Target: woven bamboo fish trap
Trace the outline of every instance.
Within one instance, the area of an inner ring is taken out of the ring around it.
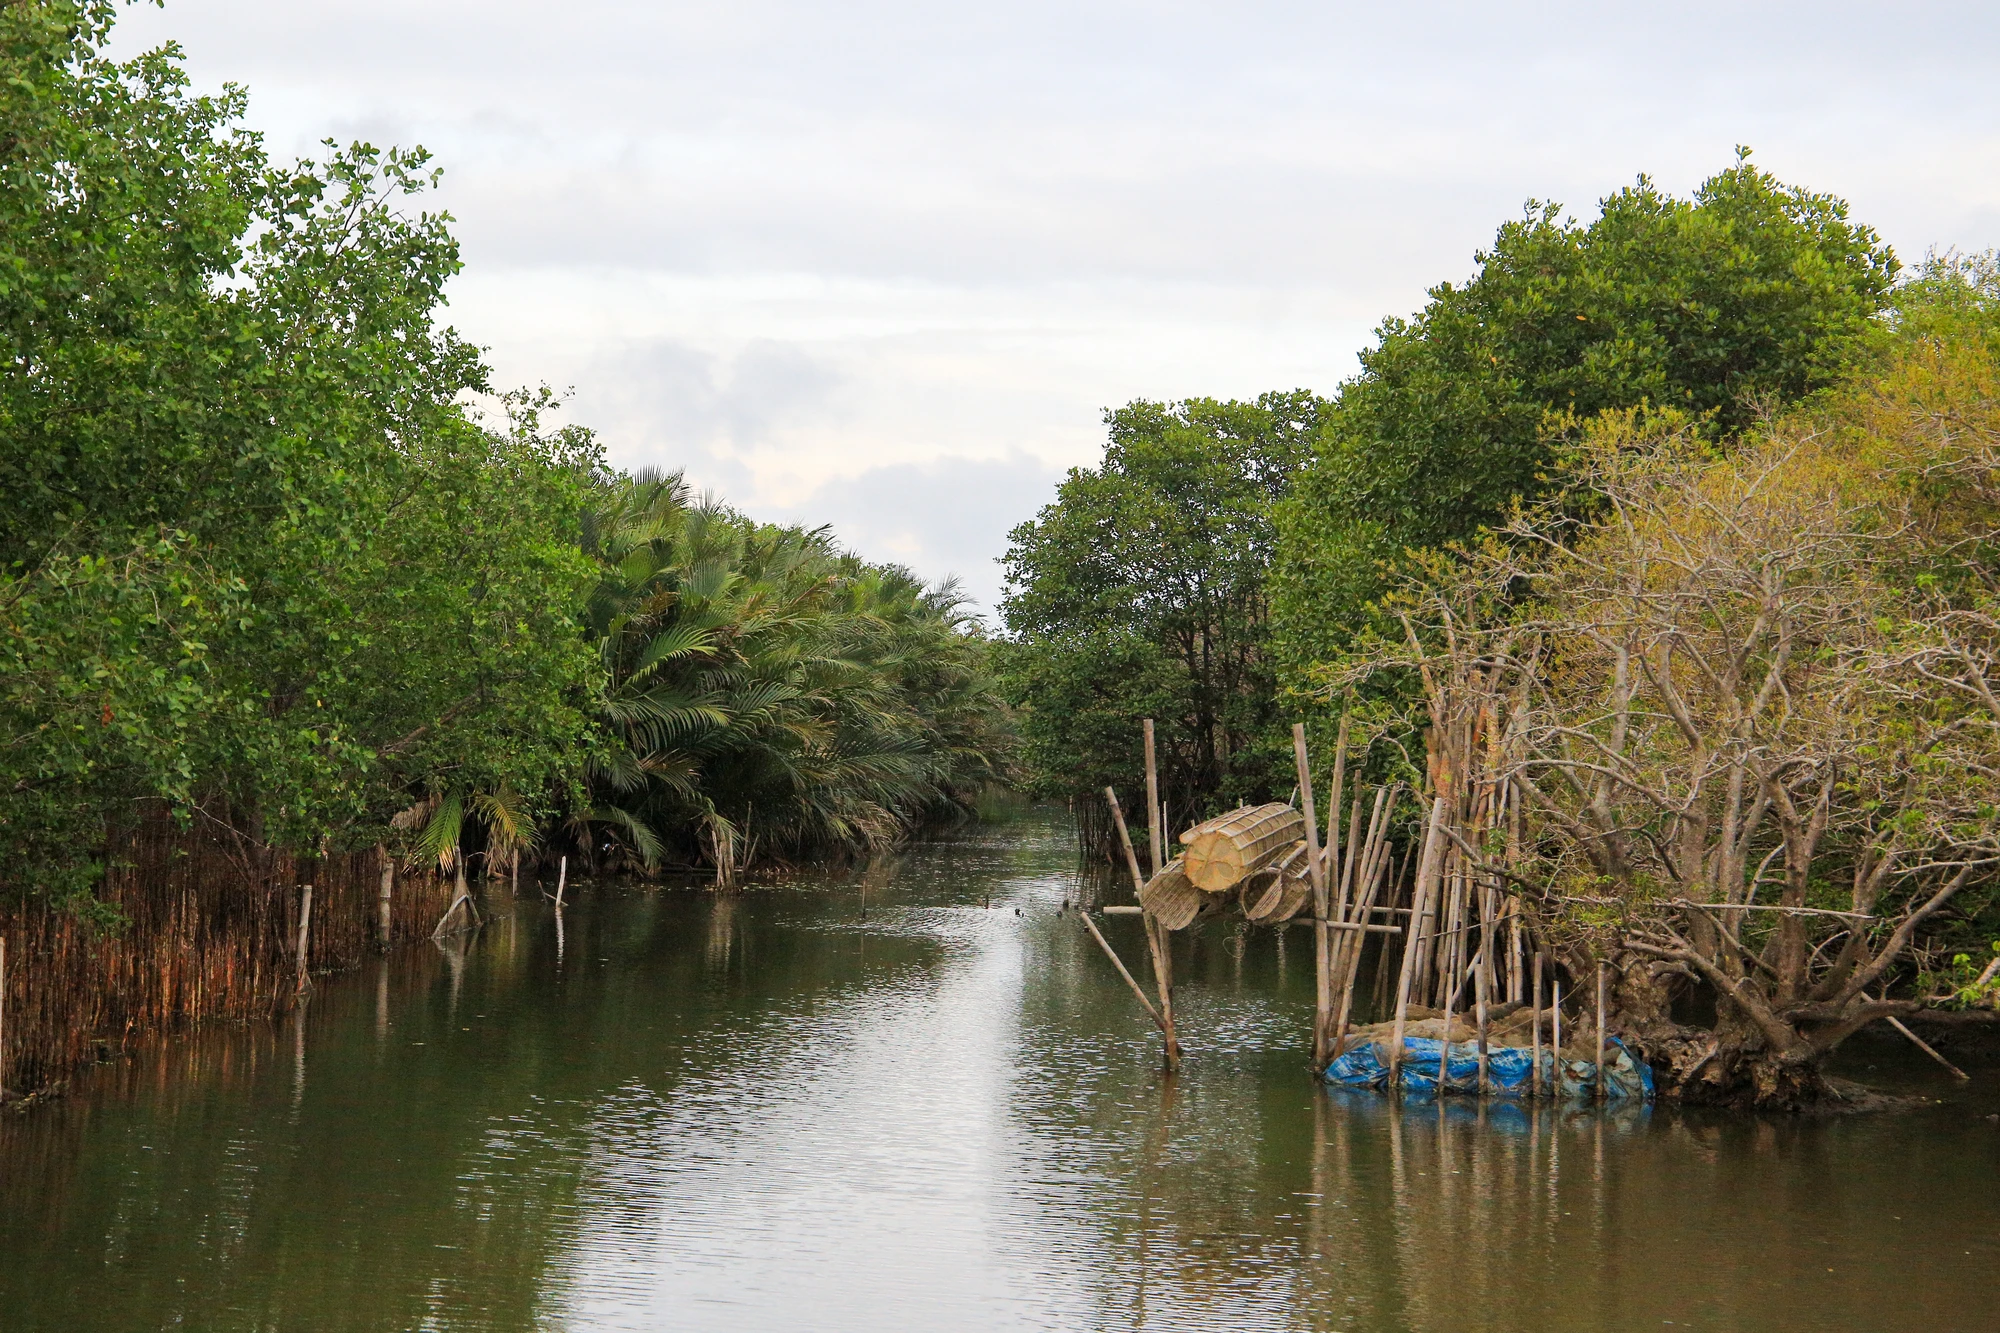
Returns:
[[[1289,852],[1304,835],[1303,817],[1288,804],[1242,807],[1183,833],[1185,874],[1194,887],[1214,894],[1232,890],[1254,872]]]
[[[1139,890],[1138,899],[1141,906],[1171,931],[1183,930],[1196,919],[1209,904],[1210,898],[1195,887],[1186,876],[1183,858],[1175,858]]]
[[[1274,862],[1253,873],[1243,881],[1239,894],[1244,918],[1255,923],[1275,924],[1289,920],[1303,910],[1312,894],[1308,870],[1306,844],[1301,840]]]

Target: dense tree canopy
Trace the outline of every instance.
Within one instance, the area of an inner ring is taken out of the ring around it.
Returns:
[[[691,501],[679,476],[643,475],[609,481],[586,518],[586,545],[601,571],[585,615],[608,680],[605,714],[612,741],[591,768],[595,804],[580,820],[609,835],[641,864],[706,856],[723,877],[760,852],[781,857],[881,849],[930,821],[963,816],[984,787],[1005,777],[1012,733],[986,661],[987,644],[950,585],[927,589],[902,569],[871,565],[836,549],[825,531],[760,525],[713,503]]]
[[[1438,286],[1414,320],[1386,320],[1357,377],[1343,386],[1312,457],[1277,517],[1280,552],[1272,593],[1277,636],[1291,685],[1311,685],[1313,664],[1339,657],[1394,562],[1407,552],[1459,541],[1504,516],[1512,501],[1564,486],[1555,458],[1564,423],[1642,405],[1689,414],[1714,438],[1731,438],[1763,411],[1798,399],[1834,381],[1875,335],[1899,266],[1891,252],[1834,197],[1780,184],[1741,154],[1686,201],[1663,194],[1647,178],[1608,197],[1587,226],[1565,218],[1558,206],[1530,203],[1524,218],[1502,227],[1471,281]]]
[[[460,266],[446,217],[419,207],[433,177],[423,153],[330,145],[320,161],[274,163],[242,121],[244,93],[193,94],[172,46],[120,64],[102,54],[116,10],[110,0],[39,0],[0,9],[0,334],[8,364],[0,383],[0,830],[8,845],[0,889],[86,904],[114,825],[163,808],[233,837],[251,881],[267,874],[275,849],[340,849],[387,839],[450,864],[462,845],[518,846],[554,820],[593,830],[591,788],[638,767],[650,796],[619,786],[608,806],[656,841],[700,828],[754,828],[785,848],[878,844],[964,798],[967,784],[1002,761],[1004,723],[982,652],[951,597],[837,553],[823,534],[780,532],[662,498],[647,515],[654,537],[615,536],[642,487],[609,474],[588,431],[547,428],[548,396],[495,395],[478,351],[439,319],[445,284]],[[639,718],[670,687],[682,710]]]
[[[1251,403],[1194,400],[1170,405],[1139,401],[1106,415],[1110,438],[1100,467],[1072,470],[1053,504],[1014,531],[1006,562],[1009,590],[1002,609],[1012,640],[1002,646],[1002,675],[1020,713],[1025,758],[1046,792],[1091,795],[1111,781],[1129,786],[1139,767],[1138,717],[1157,718],[1166,791],[1178,814],[1290,786],[1272,737],[1277,701],[1269,655],[1266,582],[1276,542],[1270,509],[1306,456],[1326,405],[1308,392],[1268,394]]]
[[[595,455],[584,436],[539,433],[530,420],[492,429],[466,413],[459,396],[488,388],[477,352],[435,321],[443,284],[459,264],[442,216],[405,210],[427,184],[422,156],[354,146],[315,163],[273,164],[239,123],[243,95],[193,96],[171,48],[119,65],[101,55],[113,7],[47,3],[0,10],[0,115],[10,148],[0,180],[0,324],[12,373],[0,378],[0,558],[7,653],[0,660],[0,781],[12,886],[73,895],[89,886],[107,819],[130,818],[134,799],[153,796],[234,829],[252,850],[373,839],[389,815],[436,784],[548,791],[589,729],[593,662],[570,617],[590,572],[574,527]]]

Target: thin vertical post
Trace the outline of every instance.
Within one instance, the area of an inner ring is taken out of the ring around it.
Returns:
[[[1316,814],[1304,724],[1296,723],[1293,729],[1295,760],[1307,848],[1307,865],[1314,900],[1315,978],[1315,1013],[1313,1035],[1313,1059],[1315,1072],[1323,1072],[1328,1062],[1332,1020],[1331,935],[1328,919],[1330,904],[1326,880],[1326,867],[1321,863]]]
[[[1543,956],[1538,948],[1532,958],[1531,1020],[1532,1024],[1532,1054],[1530,1096],[1539,1096],[1543,1092],[1541,1057],[1542,1044],[1541,1027],[1542,968]]]
[[[0,1093],[4,1093],[6,1070],[5,1015],[6,988],[7,984],[6,957],[6,940],[4,935],[0,935]]]
[[[1559,976],[1552,976],[1552,1059],[1553,1069],[1551,1093],[1552,1097],[1560,1094],[1563,1056],[1562,1027],[1561,985]]]
[[[377,911],[378,915],[377,926],[378,944],[386,952],[390,946],[392,930],[392,901],[394,878],[394,861],[384,845],[378,843],[376,852],[380,865]]]
[[[1484,1097],[1489,1091],[1489,952],[1492,942],[1490,937],[1482,947],[1478,958],[1475,962],[1475,986],[1477,1061],[1477,1092]]]
[[[1446,1089],[1451,1040],[1451,1032],[1458,977],[1447,973],[1444,980],[1443,1015],[1440,1061],[1436,1084],[1437,1093],[1442,1096]]]
[[[1608,1093],[1605,1069],[1607,980],[1605,964],[1601,960],[1597,963],[1596,978],[1596,1087],[1597,1099],[1601,1102],[1607,1099]]]
[[[1412,986],[1422,939],[1430,924],[1439,846],[1446,805],[1445,796],[1437,795],[1434,802],[1416,872],[1399,977],[1397,1003],[1390,1056],[1390,1087],[1396,1087],[1403,1053],[1403,1042]]]
[[[566,882],[567,860],[566,854],[559,859],[559,874],[558,889],[555,898],[555,905],[559,911],[563,905]]]
[[[313,886],[309,884],[302,886],[296,944],[297,976],[296,993],[303,994],[308,988],[309,939]]]
[[[1164,865],[1164,831],[1160,805],[1158,775],[1156,761],[1154,719],[1143,719],[1144,757],[1149,822],[1150,864],[1152,873],[1158,876]]]

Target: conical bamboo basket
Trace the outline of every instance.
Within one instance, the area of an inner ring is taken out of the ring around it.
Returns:
[[[1303,817],[1289,805],[1271,804],[1241,808],[1197,826],[1183,835],[1185,873],[1195,888],[1211,893],[1228,893],[1253,873],[1289,851],[1304,835]]]

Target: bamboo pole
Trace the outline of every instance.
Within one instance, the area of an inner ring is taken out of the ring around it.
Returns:
[[[1903,1035],[1922,1051],[1962,1081],[1970,1081],[1970,1076],[1953,1064],[1894,1016],[1889,1016],[1886,1021],[1897,1031]]]
[[[1531,1016],[1532,1054],[1530,1096],[1539,1096],[1542,1092],[1541,1042],[1542,953],[1538,950],[1533,954],[1532,963]]]
[[[1357,791],[1348,841],[1348,862],[1342,877],[1342,900],[1348,899],[1348,885],[1353,884],[1353,911],[1349,920],[1358,928],[1343,942],[1340,997],[1331,1050],[1333,1061],[1342,1057],[1352,1006],[1353,995],[1365,943],[1362,932],[1370,929],[1367,919],[1382,881],[1386,825],[1384,821],[1385,802],[1392,789],[1378,787],[1366,838],[1356,851],[1362,795]]]
[[[1597,964],[1596,975],[1596,1085],[1597,1101],[1606,1101],[1608,1094],[1607,1081],[1605,1073],[1607,976],[1604,963],[1600,960]]]
[[[296,993],[303,995],[310,986],[308,973],[311,908],[313,895],[313,885],[308,884],[301,886],[300,908],[295,950],[297,971]]]
[[[1494,979],[1493,952],[1498,932],[1494,909],[1492,886],[1486,885],[1481,888],[1480,894],[1482,943],[1476,964],[1475,1001],[1477,1008],[1478,1076],[1478,1090],[1481,1095],[1489,1093],[1489,1034],[1490,1004]]]
[[[1403,1051],[1404,1034],[1412,984],[1420,951],[1419,941],[1426,932],[1430,908],[1431,886],[1436,867],[1437,851],[1442,838],[1441,828],[1445,812],[1445,798],[1439,794],[1434,800],[1424,846],[1421,852],[1414,885],[1409,934],[1405,935],[1390,1056],[1390,1087],[1396,1087]]]
[[[1077,911],[1088,931],[1112,963],[1154,1023],[1165,1034],[1166,1025],[1160,1014],[1144,993],[1143,989],[1090,918],[1087,906],[1079,905]]]
[[[1392,915],[1399,912],[1408,917],[1410,909],[1397,906],[1403,901],[1404,871],[1413,867],[1415,857],[1406,855],[1392,858],[1390,867],[1388,907],[1383,911]],[[1389,1008],[1390,994],[1390,972],[1388,966],[1387,939],[1379,959],[1371,993],[1372,1011],[1378,1019]],[[1408,950],[1408,937],[1414,930],[1414,926],[1398,941],[1397,967],[1400,972],[1401,960]]]
[[[1163,850],[1164,840],[1163,823],[1161,815],[1155,746],[1155,727],[1153,718],[1145,718],[1143,724],[1144,754],[1148,813],[1151,873],[1157,876],[1165,863]]]
[[[1440,1096],[1446,1091],[1454,1001],[1456,997],[1458,977],[1447,974],[1444,985],[1443,1022],[1441,1037],[1440,1063],[1436,1085],[1437,1091]]]
[[[377,933],[379,947],[385,951],[390,947],[392,930],[392,900],[394,877],[394,861],[383,844],[377,844],[376,851],[380,864],[377,910]]]
[[[1328,925],[1330,903],[1327,887],[1326,867],[1321,858],[1308,752],[1303,723],[1295,723],[1293,730],[1295,760],[1307,848],[1307,864],[1314,900],[1315,980],[1315,1008],[1313,1034],[1313,1057],[1315,1073],[1323,1072],[1330,1059],[1330,1044],[1333,1015],[1331,937]],[[1344,717],[1337,751],[1335,787],[1331,797],[1338,807],[1346,755],[1347,721]]]
[[[563,855],[559,861],[559,875],[558,888],[555,897],[556,908],[560,910],[563,905],[566,886],[567,856]]]
[[[1561,992],[1560,977],[1552,975],[1552,1062],[1553,1066],[1551,1092],[1552,1097],[1560,1095],[1563,1058]]]
[[[1483,1097],[1489,1090],[1489,956],[1490,940],[1482,948],[1475,962],[1475,986],[1477,1065],[1476,1091]]]
[[[1166,1065],[1169,1070],[1178,1070],[1182,1054],[1175,1029],[1171,998],[1171,941],[1156,918],[1147,913],[1144,922],[1158,992]],[[1126,823],[1114,789],[1107,785],[1105,792],[1121,847],[1134,885],[1135,896],[1144,883]]]

